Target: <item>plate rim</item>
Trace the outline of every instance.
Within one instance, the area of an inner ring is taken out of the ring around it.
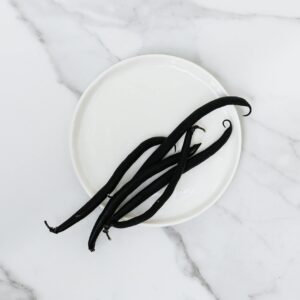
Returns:
[[[163,54],[143,54],[124,59],[114,64],[103,71],[90,83],[81,95],[74,110],[69,131],[69,146],[71,157],[71,162],[77,178],[86,193],[91,197],[93,196],[81,176],[79,168],[76,161],[74,147],[74,141],[76,122],[78,116],[87,96],[103,77],[107,75],[107,74],[124,65],[132,62],[138,60],[151,57],[155,58],[156,57],[178,60],[191,65],[200,69],[209,79],[214,81],[225,96],[229,95],[221,83],[217,80],[218,79],[200,65],[191,61],[190,60],[173,55]],[[149,220],[138,225],[153,227],[162,227],[178,225],[193,219],[197,217],[215,204],[224,194],[230,185],[237,171],[241,157],[242,139],[241,121],[239,115],[235,106],[233,106],[237,119],[238,126],[235,126],[238,138],[238,147],[234,166],[230,176],[217,194],[210,202],[201,208],[195,210],[195,212],[183,217],[174,218],[172,221],[154,221]],[[105,206],[102,202],[100,205],[102,211]],[[127,220],[125,216],[122,220]]]

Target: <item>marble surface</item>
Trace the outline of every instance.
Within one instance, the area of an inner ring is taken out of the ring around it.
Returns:
[[[0,135],[1,139],[0,174],[1,183],[0,198],[0,300],[128,299],[231,300],[298,300],[300,296],[300,239],[300,89],[299,80],[300,58],[300,3],[295,0],[280,1],[262,0],[247,1],[227,0],[150,1],[54,0],[2,0],[0,4],[0,72],[1,86]],[[185,224],[164,229],[139,227],[113,232],[113,243],[103,239],[94,253],[87,251],[87,237],[99,210],[74,228],[58,236],[49,234],[42,222],[46,218],[53,223],[58,222],[88,199],[75,176],[71,163],[68,146],[68,132],[71,118],[80,95],[94,77],[113,64],[125,58],[146,53],[163,53],[176,55],[199,63],[217,77],[231,94],[244,96],[253,104],[254,112],[247,120],[243,120],[244,139],[242,159],[233,183],[219,202],[199,217]]]

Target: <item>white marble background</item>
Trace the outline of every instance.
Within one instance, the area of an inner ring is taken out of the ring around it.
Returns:
[[[0,5],[0,80],[1,86],[0,143],[0,300],[94,300],[159,299],[197,300],[300,300],[300,295],[300,88],[300,2],[295,0],[278,1],[264,0],[243,1],[231,0],[144,1],[98,0],[1,0]],[[52,223],[59,222],[88,198],[76,179],[71,165],[67,140],[70,120],[80,94],[95,76],[119,60],[143,53],[166,53],[180,56],[201,64],[219,79],[231,94],[244,96],[252,102],[254,114],[244,121],[244,150],[238,173],[228,191],[217,204],[195,220],[173,228],[159,229],[136,227],[123,232],[113,231],[113,243],[102,240],[92,255],[87,249],[87,239],[96,214],[83,221],[80,225],[58,236],[49,234],[42,222],[45,217]]]

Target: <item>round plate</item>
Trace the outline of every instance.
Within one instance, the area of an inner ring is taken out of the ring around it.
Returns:
[[[109,178],[119,164],[141,141],[154,136],[166,136],[186,117],[196,109],[206,103],[217,98],[228,94],[216,79],[201,67],[184,59],[166,55],[144,55],[125,60],[113,66],[99,76],[82,95],[75,113],[71,131],[71,154],[75,170],[82,185],[89,196],[93,196]],[[193,135],[193,143],[202,142],[199,152],[215,141],[225,130],[221,123],[225,119],[231,119],[233,126],[232,136],[220,151],[195,168],[183,175],[172,196],[156,215],[145,223],[158,226],[174,225],[195,217],[213,204],[224,192],[230,183],[237,168],[241,149],[241,133],[239,117],[234,106],[226,106],[211,113],[197,123],[206,129],[206,134],[199,130]],[[148,150],[122,180],[121,184],[127,181],[152,151]],[[144,211],[161,193],[161,191],[128,215],[129,218]],[[180,150],[181,140],[176,148]]]

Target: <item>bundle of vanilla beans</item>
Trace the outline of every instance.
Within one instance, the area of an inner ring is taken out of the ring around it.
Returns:
[[[109,237],[108,232],[111,227],[120,228],[124,228],[136,225],[149,219],[158,211],[171,196],[182,174],[197,166],[214,154],[225,144],[230,137],[233,129],[230,120],[224,120],[223,125],[225,129],[222,135],[213,143],[204,150],[197,152],[200,144],[191,145],[193,133],[197,128],[205,130],[195,124],[203,117],[217,109],[229,105],[245,106],[249,108],[249,112],[243,116],[248,116],[251,112],[251,106],[245,99],[233,96],[229,96],[216,99],[204,105],[193,112],[185,119],[173,130],[168,137],[153,137],[144,141],[133,150],[121,163],[104,186],[84,205],[74,214],[59,226],[51,228],[45,220],[45,224],[52,233],[59,233],[69,228],[87,216],[93,211],[106,199],[109,199],[98,218],[93,228],[88,242],[88,246],[91,251],[94,251],[97,238],[102,231]],[[115,189],[127,171],[139,158],[142,154],[154,146],[157,146],[156,150],[149,156],[136,173],[129,181],[116,191]],[[143,213],[130,219],[123,220],[121,219],[154,194],[164,188],[164,190],[160,197],[154,202],[150,208]],[[129,197],[134,191],[146,181],[159,173],[163,174],[154,180],[133,196]],[[169,152],[184,135],[183,145],[180,152],[170,155]]]

